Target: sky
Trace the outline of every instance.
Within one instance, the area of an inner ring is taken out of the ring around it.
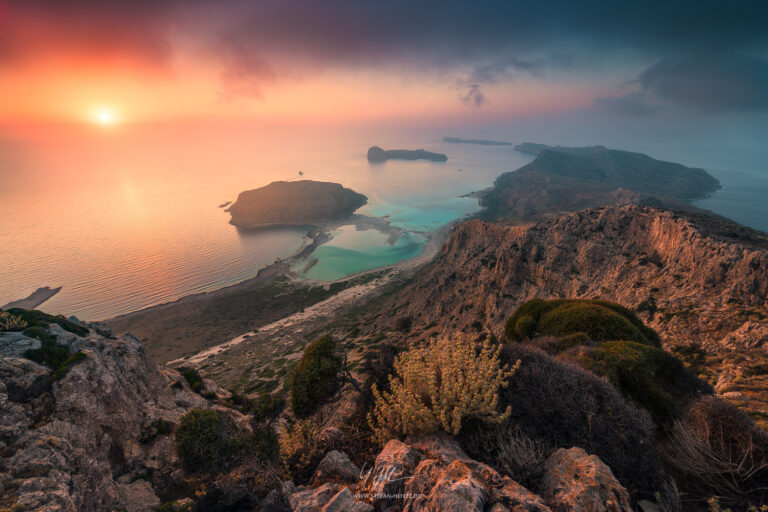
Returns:
[[[277,0],[0,0],[0,122],[39,121],[108,123],[202,119],[257,119],[304,123],[361,120],[463,119],[477,121],[556,115],[577,112],[626,118],[766,116],[768,105],[768,3],[762,1],[616,2],[533,1]]]

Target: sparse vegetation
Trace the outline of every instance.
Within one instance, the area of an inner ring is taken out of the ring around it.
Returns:
[[[320,438],[318,426],[309,419],[295,421],[279,436],[280,453],[285,473],[299,482],[308,481],[314,467],[320,460],[323,454],[322,449],[323,444]]]
[[[219,410],[209,409],[193,409],[183,416],[175,432],[175,437],[178,454],[186,470],[191,472],[214,473],[225,471],[252,457],[262,460],[271,460],[277,456],[277,437],[270,428],[249,433],[241,430],[229,415]]]
[[[193,391],[199,394],[203,391],[204,387],[204,382],[202,378],[198,372],[194,368],[188,367],[182,367],[178,370],[185,379]]]
[[[390,391],[379,391],[376,385],[371,389],[376,399],[374,408],[369,417],[370,424],[380,442],[403,435],[429,433],[441,430],[455,435],[461,431],[463,420],[474,419],[492,423],[499,423],[510,414],[509,408],[501,413],[497,409],[499,388],[505,386],[506,379],[514,373],[517,364],[500,365],[498,356],[501,346],[492,346],[488,340],[479,346],[459,336],[433,339],[424,348],[414,348],[398,356],[394,364],[395,374],[390,377]]]
[[[19,331],[23,330],[28,326],[27,322],[19,315],[9,313],[5,311],[0,311],[0,331]]]
[[[70,356],[57,367],[54,372],[54,380],[59,380],[63,378],[72,366],[73,366],[87,358],[87,354],[81,351],[73,354]]]
[[[45,328],[52,324],[56,324],[66,331],[70,332],[78,336],[85,336],[90,332],[89,329],[79,324],[75,324],[64,317],[60,315],[52,315],[36,310],[28,310],[17,308],[11,308],[5,312],[19,318],[23,321],[30,327],[38,327]]]
[[[306,417],[315,412],[318,407],[332,396],[338,386],[338,375],[342,365],[341,357],[336,353],[336,342],[329,336],[323,336],[308,345],[291,378],[290,386],[292,410],[299,417]]]

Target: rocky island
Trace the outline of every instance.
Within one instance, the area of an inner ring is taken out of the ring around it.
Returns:
[[[439,162],[443,162],[447,161],[447,156],[439,153],[430,152],[423,149],[413,150],[385,150],[377,146],[373,146],[368,149],[367,158],[369,162],[383,162],[391,159],[402,160],[426,160]]]
[[[349,216],[367,202],[367,197],[336,183],[301,180],[292,182],[278,181],[257,189],[241,192],[237,199],[226,211],[231,214],[230,223],[240,228],[249,229],[282,225],[311,226],[342,219]]]
[[[447,137],[443,137],[443,142],[452,143],[459,143],[481,145],[506,146],[512,146],[515,144],[508,142],[487,140],[483,139],[465,139],[457,137]]]
[[[705,197],[721,187],[718,180],[702,169],[686,167],[680,164],[657,160],[640,153],[608,149],[603,146],[577,147],[552,147],[541,144],[526,143],[515,147],[517,150],[538,155],[534,161],[518,170],[500,175],[492,188],[482,194],[481,203],[486,209],[486,218],[520,221],[543,218],[549,215],[609,204],[632,204],[661,207],[690,211],[696,210],[688,201]]]

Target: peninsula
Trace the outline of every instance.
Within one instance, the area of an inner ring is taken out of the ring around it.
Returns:
[[[25,298],[10,302],[1,307],[0,310],[5,310],[15,308],[34,309],[58,293],[61,289],[61,287],[52,288],[45,286],[47,287],[41,287]]]
[[[401,149],[393,150],[385,150],[377,146],[373,146],[368,149],[367,158],[369,162],[383,162],[390,159],[403,160],[426,160],[440,162],[444,162],[448,160],[445,154],[430,152],[423,149],[413,150],[405,150]]]
[[[367,202],[367,197],[336,183],[307,180],[291,181],[292,182],[278,181],[257,189],[241,192],[234,203],[226,210],[231,216],[230,223],[240,228],[249,229],[280,225],[313,226],[346,218]]]

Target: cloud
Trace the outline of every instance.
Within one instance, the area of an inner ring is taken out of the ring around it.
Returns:
[[[665,59],[642,72],[637,80],[644,90],[660,99],[671,101],[683,107],[699,110],[710,111],[768,109],[768,61],[757,58],[733,54],[710,54],[691,57],[677,60]]]
[[[469,87],[465,101],[482,106],[484,85],[530,76],[548,79],[564,70],[580,78],[593,76],[595,69],[650,61],[674,55],[722,53],[744,54],[748,49],[768,49],[768,3],[749,0],[734,0],[725,7],[720,0],[626,2],[596,0],[586,4],[569,0],[536,1],[489,0],[476,5],[462,0],[323,0],[131,0],[0,0],[0,56],[0,69],[62,56],[160,67],[170,65],[181,52],[192,52],[191,58],[204,58],[221,66],[224,94],[262,94],[266,85],[283,78],[324,72],[329,69],[375,70],[395,74],[431,73],[453,86]],[[666,59],[664,65],[643,74],[640,81],[648,94],[681,102],[682,75],[696,70],[677,64],[678,77]],[[631,109],[632,98],[612,103],[612,107]]]
[[[622,96],[614,97],[599,97],[593,100],[593,105],[607,111],[622,115],[639,116],[646,116],[659,111],[661,107],[657,104],[652,103],[647,94],[643,92],[633,92]]]
[[[475,107],[479,108],[485,103],[486,99],[484,94],[481,89],[479,84],[472,84],[469,88],[465,95],[460,98],[460,101],[466,105]]]

